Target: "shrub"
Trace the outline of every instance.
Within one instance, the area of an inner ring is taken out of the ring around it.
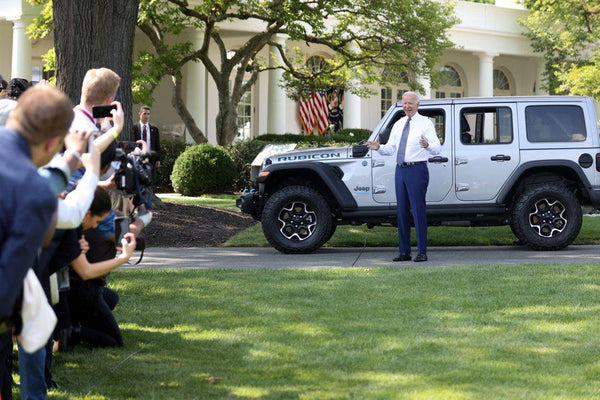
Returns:
[[[304,141],[306,136],[298,134],[284,133],[286,134],[276,134],[269,133],[263,134],[258,136],[255,140],[258,140],[273,144],[274,143],[297,143],[301,141]]]
[[[160,167],[157,168],[154,174],[154,180],[153,185],[156,191],[172,191],[173,189],[171,182],[171,176],[175,162],[175,161],[188,145],[183,140],[171,138],[166,138],[161,140],[160,144],[161,146],[161,154]]]
[[[329,145],[342,145],[355,144],[369,137],[372,131],[365,129],[356,129],[341,129],[340,131],[333,133],[328,133],[322,136],[316,135],[290,134],[291,133],[281,134],[264,134],[257,137],[258,140],[264,141],[270,143],[296,143],[300,145],[300,147],[307,147]]]
[[[331,141],[336,142],[357,143],[363,140],[367,140],[373,131],[366,129],[350,128],[342,129],[335,133],[328,135],[323,136],[325,137],[329,137]]]
[[[207,144],[191,145],[179,156],[175,162],[171,178],[172,184],[175,191],[184,195],[189,195],[196,196],[208,193],[222,193],[231,189],[237,173],[234,163],[230,155],[223,147]]]
[[[235,142],[227,147],[228,152],[232,158],[237,170],[237,176],[234,182],[234,189],[239,191],[250,185],[251,163],[265,145],[269,144],[268,142],[261,140],[255,139],[253,140],[247,140]]]

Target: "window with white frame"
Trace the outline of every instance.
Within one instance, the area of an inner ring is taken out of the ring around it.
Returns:
[[[494,96],[510,96],[514,94],[512,90],[511,84],[509,79],[506,73],[500,69],[493,69],[493,92]]]
[[[382,118],[392,105],[392,89],[388,87],[383,87],[385,88],[381,88],[381,117],[382,115]]]
[[[391,87],[385,87],[381,88],[381,96],[380,100],[381,106],[381,115],[383,118],[384,115],[391,106],[393,101],[400,102],[404,93],[410,90],[408,84],[409,80],[407,72],[403,72],[398,76],[391,81],[397,81],[397,86]],[[383,74],[385,75],[389,73],[384,70]]]
[[[460,75],[457,70],[453,67],[449,65],[444,65],[440,70],[440,87],[436,90],[435,95],[436,98],[458,98],[463,97],[464,88],[462,82]]]
[[[314,74],[324,69],[325,65],[325,58],[319,55],[314,55],[310,57],[309,57],[306,62],[306,66],[310,68]]]
[[[247,91],[242,97],[237,107],[237,138],[241,140],[247,139],[251,139],[252,129],[252,100],[251,91]]]

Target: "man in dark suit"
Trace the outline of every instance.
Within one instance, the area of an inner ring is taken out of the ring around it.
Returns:
[[[37,85],[23,94],[7,120],[6,127],[0,128],[0,185],[2,192],[0,199],[0,317],[6,317],[11,315],[23,286],[23,281],[27,272],[33,265],[44,236],[48,234],[52,217],[57,205],[57,198],[44,178],[38,174],[37,168],[47,164],[58,150],[62,148],[64,137],[73,119],[72,104],[64,93],[54,88],[44,85]],[[7,367],[8,356],[12,349],[11,332],[0,325],[0,397],[4,400],[11,399],[11,372]]]
[[[149,122],[151,112],[149,106],[141,106],[139,113],[139,123],[134,125],[134,132],[135,140],[143,140],[147,143],[150,150],[157,153],[157,160],[155,166],[160,167],[160,139],[158,127],[151,125]]]

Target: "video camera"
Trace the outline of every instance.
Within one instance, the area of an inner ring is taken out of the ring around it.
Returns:
[[[115,182],[118,190],[122,192],[127,197],[133,197],[133,202],[136,207],[144,203],[146,209],[152,209],[152,172],[154,164],[157,160],[157,153],[152,151],[147,152],[143,152],[137,146],[136,142],[119,142],[116,149],[114,161],[119,162],[119,166],[115,172]]]
[[[134,207],[137,211],[137,216],[142,215],[152,208],[152,198],[153,194],[152,183],[152,172],[154,165],[158,158],[157,153],[152,151],[143,152],[138,146],[137,142],[119,142],[116,147],[114,160],[118,166],[115,171],[115,180],[116,188],[121,194],[125,201],[122,202],[122,216],[116,217],[114,221],[115,231],[115,245],[119,248],[123,237],[129,230],[130,216],[129,203],[128,199],[132,199]],[[145,245],[143,241],[138,237],[136,250],[144,250]]]

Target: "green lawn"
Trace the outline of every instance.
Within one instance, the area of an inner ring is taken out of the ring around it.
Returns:
[[[229,194],[209,195],[204,195],[196,197],[188,197],[173,193],[160,193],[156,195],[163,201],[176,203],[197,205],[210,207],[224,209],[226,210],[240,212],[239,208],[235,207],[235,201],[240,195]]]
[[[500,227],[430,227],[428,231],[428,245],[434,246],[497,245],[511,245],[516,239],[507,225]],[[392,227],[376,227],[369,230],[366,225],[358,226],[350,226],[346,225],[338,227],[334,235],[323,247],[359,247],[364,245],[372,247],[397,247],[397,230]],[[158,196],[165,201],[176,202],[221,208],[238,212],[239,210],[235,205],[235,200],[239,195],[206,195],[198,197],[186,197],[175,195],[159,194]],[[229,247],[270,247],[262,232],[261,224],[257,223],[231,238],[224,246]],[[584,216],[582,229],[574,244],[600,244],[600,217]],[[413,245],[416,245],[416,237],[412,228]]]
[[[600,279],[597,265],[478,266],[445,268],[368,268],[249,270],[132,270],[115,272],[109,279],[122,298],[117,310],[126,342],[125,348],[89,350],[81,347],[55,356],[54,374],[62,389],[52,392],[51,398],[66,399],[513,399],[588,399],[600,397]]]
[[[508,226],[494,227],[434,227],[428,228],[428,246],[458,246],[511,245],[516,239]],[[369,230],[366,225],[358,226],[350,226],[346,225],[338,227],[333,237],[323,247],[361,247],[365,245],[371,247],[397,247],[397,230],[393,227],[375,227]],[[257,223],[236,235],[226,242],[225,247],[260,247],[269,245],[263,234],[261,225]],[[586,216],[583,220],[583,225],[581,231],[574,244],[600,244],[600,218]],[[412,245],[416,245],[415,229],[411,229]]]

